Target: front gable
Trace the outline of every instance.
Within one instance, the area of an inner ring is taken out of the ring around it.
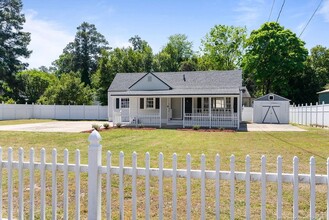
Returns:
[[[151,73],[147,73],[133,84],[129,87],[129,90],[134,91],[149,91],[164,90],[168,90],[172,89],[171,87],[156,76],[155,75]]]

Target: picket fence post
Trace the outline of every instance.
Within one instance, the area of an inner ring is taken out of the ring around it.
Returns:
[[[100,165],[101,167],[101,158],[102,146],[100,145],[101,137],[99,133],[95,129],[89,136],[88,140],[90,143],[88,153],[88,219],[99,220],[101,219],[101,176],[99,170]]]

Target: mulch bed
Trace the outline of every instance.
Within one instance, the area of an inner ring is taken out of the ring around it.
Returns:
[[[236,130],[228,129],[220,130],[222,129],[201,129],[195,130],[192,128],[178,128],[175,130],[180,131],[186,131],[203,132],[236,132]],[[114,127],[110,127],[112,128],[104,129],[106,128],[102,128],[97,132],[106,132],[110,131],[114,129],[119,129],[136,130],[155,130],[159,128],[147,127],[140,128],[136,127],[120,127],[122,128]],[[94,130],[92,129],[84,131],[80,132],[82,133],[90,133]]]
[[[222,130],[218,129],[198,129],[198,130],[183,128],[177,128],[178,131],[188,131],[203,132],[236,132],[236,130],[226,129]]]
[[[107,129],[103,128],[99,129],[98,132],[106,132],[110,131],[114,129],[124,129],[128,130],[126,129],[131,130],[155,130],[158,128],[145,127],[141,128],[135,127],[122,127],[120,128],[116,127],[112,127]],[[89,129],[91,130],[82,131],[81,133],[90,133],[95,129]]]

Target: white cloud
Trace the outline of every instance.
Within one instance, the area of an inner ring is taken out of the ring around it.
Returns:
[[[41,66],[50,66],[53,61],[57,59],[62,52],[65,46],[74,39],[74,36],[64,30],[64,28],[52,21],[43,20],[39,18],[37,12],[32,10],[25,11],[26,22],[24,25],[24,31],[31,32],[31,41],[28,48],[34,51],[32,53],[29,59],[23,61],[29,63],[29,68],[37,68]]]
[[[242,24],[247,26],[251,26],[259,22],[257,22],[260,18],[262,15],[262,11],[264,10],[263,5],[264,7],[264,1],[262,0],[256,0],[258,1],[252,0],[241,0],[238,5],[236,9],[234,11],[238,13],[238,15],[236,18],[236,22],[240,25]]]
[[[323,4],[319,12],[321,14],[322,14],[326,22],[329,22],[329,0],[325,0],[323,3]]]

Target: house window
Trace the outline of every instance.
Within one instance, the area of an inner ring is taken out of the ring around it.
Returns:
[[[203,106],[204,110],[208,111],[209,105],[209,98],[204,98]]]
[[[154,98],[146,98],[146,108],[149,109],[153,109],[154,107]]]
[[[118,98],[116,98],[116,109],[119,109],[120,107],[119,105],[120,101],[119,103],[120,99]]]
[[[224,98],[213,98],[212,101],[212,108],[219,109],[219,108],[223,108],[225,107],[224,102]]]
[[[231,98],[230,97],[226,97],[226,101],[225,99],[226,103],[226,109],[229,109],[230,110],[232,105],[231,104]]]
[[[129,108],[129,98],[121,98],[121,108]]]

